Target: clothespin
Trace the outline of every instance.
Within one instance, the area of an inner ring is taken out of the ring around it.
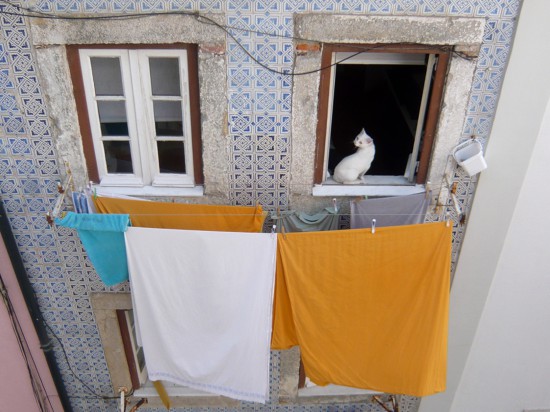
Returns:
[[[332,200],[335,213],[338,213],[338,209],[337,202],[336,198],[333,198]]]
[[[271,234],[272,232],[272,234],[276,233],[276,225],[273,225],[272,228]]]
[[[52,216],[50,212],[48,212],[46,213],[46,217],[47,223],[51,226],[53,226],[54,221]]]
[[[60,194],[62,194],[66,191],[65,190],[62,185],[60,181],[58,181],[57,184],[57,189]]]
[[[446,212],[446,226],[449,227],[450,225],[450,213],[448,212]]]
[[[376,229],[376,219],[372,219],[371,228],[371,233],[374,234]]]

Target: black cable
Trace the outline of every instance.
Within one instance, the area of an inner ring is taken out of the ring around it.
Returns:
[[[48,401],[51,411],[55,411],[52,405],[40,373],[39,372],[33,357],[27,340],[22,328],[2,277],[0,272],[0,291],[3,297],[8,315],[22,355],[24,359],[31,383],[34,396],[41,410],[45,412],[46,410],[44,406],[43,397]],[[35,374],[31,368],[31,360],[34,367]]]
[[[314,40],[287,35],[242,28],[238,27],[223,25],[208,17],[197,12],[177,11],[171,11],[131,14],[82,16],[58,15],[34,10],[30,8],[15,5],[6,0],[0,0],[1,3],[7,4],[15,7],[19,10],[23,10],[27,13],[16,13],[0,11],[2,13],[27,17],[32,18],[38,18],[72,20],[113,20],[134,19],[158,16],[175,15],[185,15],[194,17],[199,22],[217,27],[226,33],[252,60],[263,68],[275,74],[286,76],[296,76],[307,75],[319,72],[325,70],[352,58],[359,54],[378,48],[384,47],[383,45],[365,46],[350,46],[361,50],[356,53],[332,64],[316,69],[304,72],[286,71],[281,71],[270,67],[266,64],[260,61],[242,45],[242,44],[229,30],[235,30],[275,37],[317,43],[324,43]],[[452,53],[461,58],[472,61],[475,57],[468,56],[464,53],[452,51]]]
[[[105,396],[97,393],[78,376],[71,366],[68,356],[61,340],[58,336],[44,319],[43,322],[46,327],[58,342],[68,366],[74,377],[92,394],[97,398],[101,398],[105,400],[120,398],[116,396]],[[15,311],[12,305],[1,275],[0,273],[0,290],[6,292],[1,294],[4,298],[8,312],[13,323],[12,315],[17,320],[17,324],[20,327]],[[29,365],[28,358],[22,346],[22,342],[19,342],[19,344],[26,362],[27,368],[31,377],[31,383],[33,380],[33,375]],[[43,381],[39,374],[40,381],[44,390],[44,391],[49,402],[49,398],[47,395]],[[15,324],[11,325],[19,338],[19,334],[15,328]],[[43,409],[40,401],[37,399],[39,406]],[[52,412],[54,409],[50,402],[50,404]],[[23,338],[28,346],[23,334]],[[33,386],[33,392],[35,389],[33,384]],[[35,398],[37,395],[35,391]],[[133,389],[131,393],[133,393]]]
[[[71,365],[67,354],[63,344],[61,340],[46,321],[47,320],[43,320],[43,322],[46,327],[58,342],[65,359],[67,363],[69,369],[73,375],[91,394],[95,396],[95,398],[100,398],[104,400],[119,399],[119,396],[111,396],[103,395],[99,394],[80,378],[74,370]],[[131,395],[133,392],[133,388],[127,395]],[[74,398],[79,398],[81,397],[75,396],[68,396]]]

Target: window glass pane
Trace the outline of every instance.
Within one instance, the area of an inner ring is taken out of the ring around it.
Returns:
[[[160,173],[177,173],[181,174],[185,173],[185,167],[184,144],[180,141],[157,141],[159,164]]]
[[[118,57],[110,57],[106,58],[100,57],[91,57],[91,62],[93,78],[96,96],[124,96],[122,79],[120,65],[120,61]]]
[[[158,136],[183,136],[182,111],[181,102],[177,101],[164,101],[158,100],[153,102],[154,106],[154,114],[156,134]]]
[[[130,141],[104,141],[103,143],[108,173],[133,173],[132,161],[130,149]]]
[[[105,136],[128,136],[128,127],[126,115],[125,101],[99,101],[97,102],[102,135]]]
[[[150,68],[152,95],[155,96],[180,96],[179,58],[150,58],[149,60]]]

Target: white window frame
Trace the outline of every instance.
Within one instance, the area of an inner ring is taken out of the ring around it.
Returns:
[[[187,49],[88,49],[82,48],[79,52],[85,96],[98,172],[101,186],[126,187],[195,187],[194,172],[188,72]],[[158,137],[155,133],[153,102],[156,98],[152,95],[148,59],[152,57],[167,57],[178,58],[180,74],[180,97],[162,97],[162,100],[182,101],[183,137]],[[118,140],[112,136],[107,139],[102,139],[97,100],[125,100],[133,173],[129,174],[108,173],[102,140]],[[96,97],[92,74],[91,57],[119,57],[124,93],[124,97]],[[184,146],[186,174],[160,173],[156,144],[158,140],[172,140],[183,141]]]

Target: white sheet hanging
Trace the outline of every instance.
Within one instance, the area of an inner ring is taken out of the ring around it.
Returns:
[[[277,239],[275,234],[192,231],[130,227],[126,233],[128,260],[134,307],[150,379],[163,380],[241,400],[265,403],[268,398],[270,347],[276,248]]]

